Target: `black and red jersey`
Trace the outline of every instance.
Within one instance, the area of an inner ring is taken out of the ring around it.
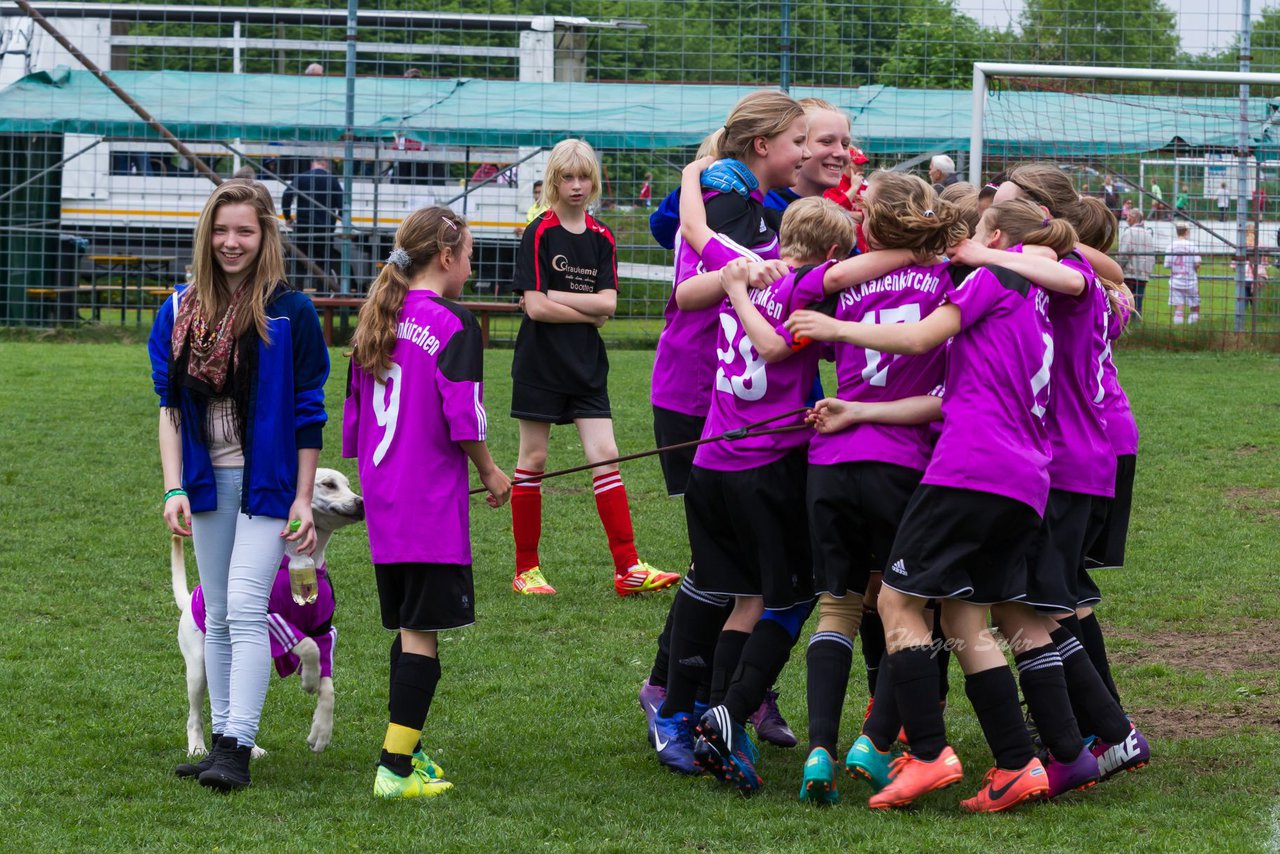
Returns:
[[[563,226],[554,210],[547,210],[525,230],[517,256],[513,289],[520,294],[526,291],[559,291],[588,294],[617,288],[616,244],[610,229],[587,214],[584,232],[574,234]],[[535,321],[526,315],[522,321],[513,353],[512,376],[514,380],[541,388],[573,394],[586,394],[606,390],[608,362],[602,339],[594,325],[586,323],[551,323]]]

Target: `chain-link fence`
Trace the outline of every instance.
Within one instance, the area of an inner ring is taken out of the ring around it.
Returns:
[[[144,327],[190,263],[192,229],[211,184],[203,166],[222,178],[249,173],[267,185],[283,212],[295,254],[289,274],[340,327],[376,272],[402,216],[423,204],[445,203],[468,218],[476,238],[475,276],[463,297],[482,305],[509,303],[514,255],[551,145],[572,135],[589,139],[600,154],[604,187],[596,214],[617,236],[621,287],[618,317],[605,328],[610,339],[651,343],[659,332],[671,277],[671,255],[650,236],[649,215],[679,183],[679,170],[742,94],[765,85],[827,100],[849,114],[855,140],[875,167],[929,172],[933,155],[948,154],[961,177],[971,166],[975,61],[1235,71],[1242,39],[1239,13],[1214,13],[1185,0],[842,0],[794,2],[520,0],[423,4],[391,0],[352,0],[348,9],[279,2],[270,7],[58,2],[33,4],[66,43],[35,23],[26,1],[0,3],[0,324],[111,323]],[[1170,343],[1280,346],[1271,258],[1280,256],[1280,154],[1270,150],[1271,89],[1255,86],[1247,103],[1247,139],[1241,143],[1239,88],[1233,85],[1005,78],[985,96],[981,181],[1020,159],[1052,159],[1068,171],[1080,191],[1144,211],[1154,260],[1138,328],[1147,339]],[[1175,327],[1164,255],[1181,220],[1202,255],[1200,324]],[[1280,11],[1267,10],[1252,24],[1252,70],[1280,72]],[[488,309],[494,339],[511,340],[518,318],[499,306]],[[334,197],[314,190],[323,171],[342,189]],[[1252,224],[1242,242],[1234,219],[1242,202]],[[114,95],[88,66],[99,66],[121,90]],[[181,151],[162,138],[160,125],[187,146]],[[1248,270],[1249,293],[1239,293],[1241,266]]]

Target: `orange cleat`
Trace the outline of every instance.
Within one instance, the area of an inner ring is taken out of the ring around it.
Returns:
[[[1011,771],[995,768],[990,769],[984,778],[982,787],[974,797],[963,801],[961,805],[964,810],[971,813],[1000,812],[1008,810],[1026,801],[1045,799],[1049,792],[1049,778],[1039,758],[1033,757],[1023,768]]]
[[[551,595],[556,593],[555,589],[549,585],[538,567],[533,568],[517,574],[513,581],[512,587],[515,592],[525,595]]]
[[[681,578],[680,574],[660,571],[646,563],[641,561],[624,573],[615,574],[614,587],[618,596],[623,597],[635,594],[664,590],[680,582]]]
[[[869,799],[868,806],[873,809],[885,809],[906,807],[924,794],[953,785],[963,778],[963,770],[960,761],[951,747],[947,745],[935,760],[925,761],[907,753],[894,760],[889,772],[890,783]]]

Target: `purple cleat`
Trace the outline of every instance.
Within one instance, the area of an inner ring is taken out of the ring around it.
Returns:
[[[1096,785],[1100,778],[1097,758],[1086,748],[1082,746],[1078,756],[1070,762],[1061,762],[1050,753],[1044,763],[1049,785],[1048,798],[1054,798],[1073,790],[1084,790]]]
[[[777,704],[778,692],[770,690],[759,708],[748,718],[761,740],[782,748],[791,748],[796,746],[797,738],[782,715]]]
[[[1150,760],[1150,749],[1147,741],[1137,728],[1133,727],[1123,741],[1116,744],[1109,744],[1099,739],[1090,747],[1090,751],[1097,759],[1100,776],[1103,782],[1121,771],[1132,771],[1147,765]]]
[[[653,744],[653,722],[666,698],[666,688],[653,685],[646,679],[639,692],[639,703],[646,717],[650,743]]]

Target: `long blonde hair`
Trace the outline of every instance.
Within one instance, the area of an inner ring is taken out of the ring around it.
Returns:
[[[560,184],[567,175],[584,175],[591,180],[592,188],[586,200],[586,204],[592,204],[601,194],[601,178],[599,162],[596,152],[589,143],[581,139],[566,139],[556,144],[549,157],[546,165],[540,202],[548,208],[554,206],[559,200]]]
[[[742,97],[734,106],[725,122],[723,132],[716,144],[715,154],[719,158],[730,158],[745,161],[754,151],[754,141],[758,138],[770,138],[784,132],[798,119],[805,116],[804,107],[785,93],[771,90],[758,90]]]
[[[391,368],[391,356],[396,344],[399,318],[412,277],[447,249],[456,253],[465,242],[468,232],[466,223],[447,207],[433,206],[416,210],[403,220],[395,235],[395,249],[404,252],[404,257],[394,251],[371,286],[365,303],[360,309],[357,326],[351,342],[353,358],[356,364],[371,374],[380,375]],[[402,267],[405,255],[408,263]]]
[[[255,329],[260,339],[269,342],[266,320],[266,303],[275,286],[285,278],[282,244],[274,204],[265,186],[259,182],[245,179],[231,179],[218,186],[207,199],[196,226],[194,238],[191,288],[207,321],[212,322],[221,316],[231,302],[232,293],[224,273],[214,256],[212,241],[214,222],[218,209],[226,205],[245,204],[254,209],[260,233],[259,251],[253,267],[247,273],[246,281],[250,289],[244,311],[237,313],[232,333],[239,339],[251,328]]]

